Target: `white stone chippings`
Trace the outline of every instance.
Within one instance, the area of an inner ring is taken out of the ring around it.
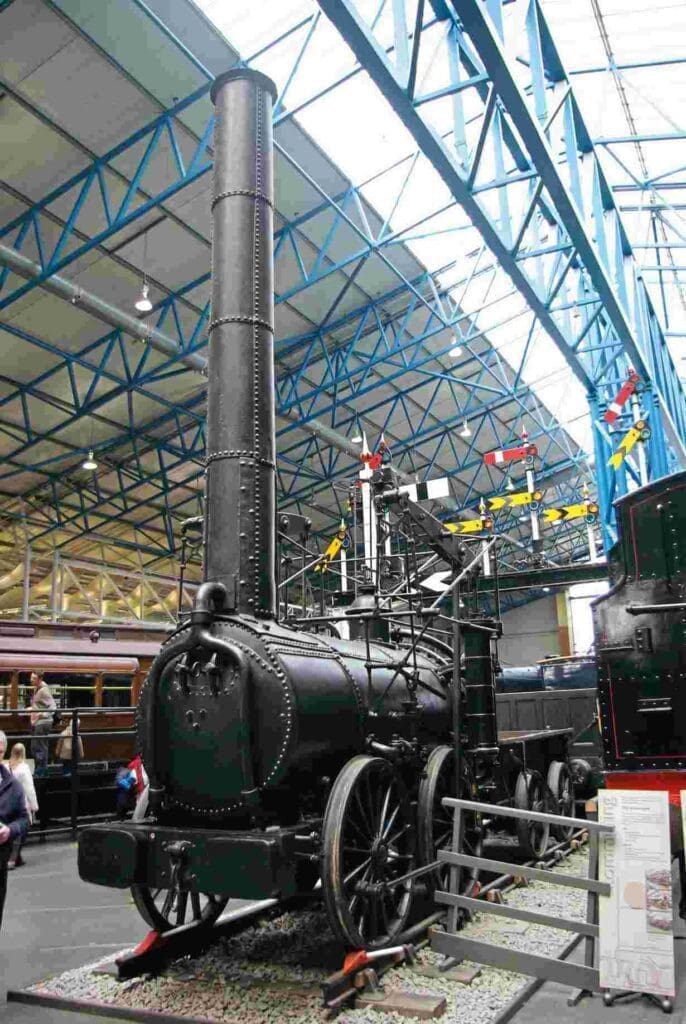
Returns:
[[[115,960],[111,955],[77,969],[71,970],[33,986],[32,991],[126,1007],[154,1009],[170,1014],[238,1024],[308,1024],[327,1020],[321,1005],[320,982],[340,966],[341,954],[328,929],[322,908],[283,913],[232,938],[224,938],[209,950],[195,958],[185,957],[169,965],[160,977],[119,982],[94,970]],[[447,1024],[489,1024],[530,979],[522,975],[485,968],[470,986],[419,974],[408,964],[385,973],[384,986],[447,997],[447,1011],[441,1019]],[[571,933],[480,913],[464,929],[465,936],[497,943],[523,951],[555,956],[570,941]],[[582,920],[585,914],[586,892],[537,883],[507,892],[505,901],[512,906]],[[395,1014],[363,1009],[342,1011],[336,1019],[342,1024],[407,1024],[410,1020]],[[588,853],[582,850],[572,853],[558,868],[568,874],[586,874]],[[443,958],[426,947],[417,954],[417,967],[436,967]]]

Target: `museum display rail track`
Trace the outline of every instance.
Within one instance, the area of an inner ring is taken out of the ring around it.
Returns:
[[[312,909],[321,899],[320,889],[285,903],[275,898],[241,906],[212,924],[194,921],[163,933],[152,931],[130,951],[124,953],[98,970],[109,973],[122,982],[159,975],[173,962],[187,957],[190,963],[221,940],[235,938],[271,916]],[[379,982],[389,972],[406,963],[429,942],[429,928],[440,926],[446,917],[446,910],[438,909],[411,925],[401,936],[403,946],[395,946],[396,953],[377,950],[373,962],[360,955],[357,965],[349,954],[344,963],[353,967],[336,971],[321,982],[322,1006],[331,1017],[351,1006],[364,989],[370,967]],[[207,1022],[209,1018],[180,1015],[176,1018],[158,1011],[62,996],[40,991],[8,989],[7,1001],[135,1021],[170,1020]],[[556,866],[588,841],[588,833],[582,829],[574,832],[568,839],[550,845],[543,857],[513,864],[511,874],[488,877],[479,887],[475,898],[486,901],[497,900],[523,882],[516,869],[525,866]],[[495,1024],[505,1024],[542,983],[539,979],[531,979],[498,1014]],[[281,984],[284,1000],[302,995],[302,986]],[[565,959],[578,944],[580,937],[576,936],[562,950],[558,957]],[[415,878],[435,872],[441,863],[437,861],[418,870]],[[447,958],[438,970],[450,970],[456,963]]]

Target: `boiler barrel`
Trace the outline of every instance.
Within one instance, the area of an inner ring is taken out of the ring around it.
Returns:
[[[401,712],[409,694],[403,678],[395,669],[405,650],[371,644],[371,659],[380,666],[373,669],[370,693],[364,646],[353,642],[296,633],[274,624],[249,630],[244,623],[216,622],[216,635],[240,646],[249,660],[254,699],[250,736],[245,735],[236,707],[238,691],[234,669],[224,664],[217,680],[204,670],[186,686],[171,664],[162,677],[156,722],[160,768],[170,809],[215,820],[240,810],[243,779],[241,751],[247,742],[252,752],[255,780],[266,800],[271,790],[289,789],[303,794],[326,777],[334,777],[352,755],[365,752],[365,737],[371,732],[380,743],[388,744],[397,734],[412,739],[413,720]],[[449,702],[431,660],[418,655],[417,726],[420,742],[430,747],[444,742],[450,728]],[[142,722],[151,711],[143,693],[141,710]]]

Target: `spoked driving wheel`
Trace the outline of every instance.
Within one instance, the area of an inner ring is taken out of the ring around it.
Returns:
[[[137,885],[130,888],[136,906],[143,919],[156,931],[163,932],[194,922],[200,922],[204,925],[210,926],[218,919],[228,902],[226,898],[183,890],[177,887],[166,889],[154,889],[147,886]]]
[[[329,797],[323,827],[322,887],[329,920],[334,933],[345,945],[357,949],[379,948],[391,944],[402,933],[410,912],[413,892],[412,879],[394,883],[415,868],[414,833],[411,806],[403,783],[392,766],[384,759],[361,755],[350,760],[337,777]]]
[[[518,775],[515,792],[515,807],[522,811],[548,812],[552,811],[552,801],[548,796],[546,783],[539,771],[526,769]],[[550,829],[548,824],[523,818],[516,821],[517,836],[521,848],[531,859],[539,859],[543,857],[548,844]]]
[[[455,792],[454,777],[454,754],[451,747],[443,746],[434,749],[429,756],[419,788],[417,817],[418,821],[418,852],[422,865],[431,863],[438,859],[438,849],[452,848],[453,826],[453,810],[442,805],[443,798],[453,796]],[[461,834],[460,852],[479,857],[482,850],[482,830],[480,814],[462,812],[460,824]],[[476,890],[479,874],[479,868],[459,868],[459,892],[470,897]],[[429,884],[432,890],[449,891],[450,865],[444,864],[429,876]],[[460,798],[469,799],[473,796],[470,778],[463,773],[460,788]]]
[[[564,762],[552,761],[549,767],[547,777],[547,783],[555,804],[555,811],[562,816],[573,817],[575,809],[575,797],[574,786],[568,766]],[[551,832],[554,838],[561,842],[567,842],[571,837],[574,831],[574,826],[551,825]]]

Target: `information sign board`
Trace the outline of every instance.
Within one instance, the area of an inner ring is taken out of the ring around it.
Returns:
[[[600,879],[609,882],[612,887],[611,896],[599,896],[599,966],[601,987],[673,996],[675,988],[671,863],[668,794],[664,791],[604,790],[599,792],[598,806],[599,822],[614,825],[614,835],[600,835]]]

